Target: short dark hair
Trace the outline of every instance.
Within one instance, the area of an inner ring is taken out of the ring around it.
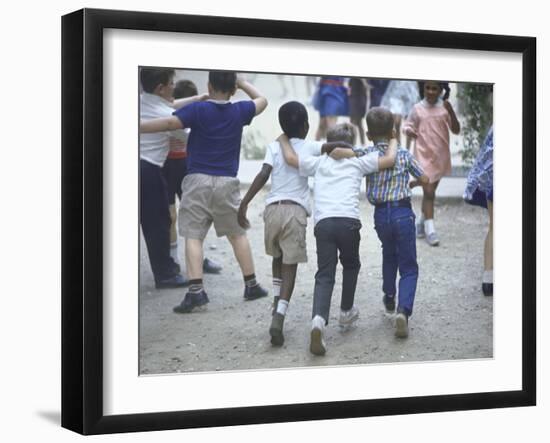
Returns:
[[[442,91],[444,90],[445,92],[443,97],[442,98],[443,100],[447,100],[449,98],[451,89],[450,90],[449,82],[435,82],[438,83]],[[421,99],[425,98],[424,97],[424,86],[427,81],[418,81],[419,94]]]
[[[308,122],[308,114],[304,105],[296,101],[291,101],[284,104],[279,108],[278,115],[280,125],[283,131],[287,136],[288,138],[297,137],[303,137],[303,132],[305,123]]]
[[[153,93],[158,85],[167,85],[175,75],[175,70],[170,68],[140,68],[140,80],[143,90],[148,93]]]
[[[210,71],[208,80],[214,90],[221,92],[233,92],[236,86],[236,82],[237,78],[236,72],[230,71]]]
[[[198,90],[194,82],[187,80],[180,80],[176,83],[173,95],[175,99],[185,98],[193,96],[198,95]]]
[[[386,136],[392,132],[394,125],[394,120],[393,115],[387,108],[381,107],[373,107],[368,111],[366,118],[368,132],[371,137],[379,137]]]
[[[341,123],[328,130],[327,135],[327,142],[335,142],[339,141],[346,142],[354,146],[356,139],[356,131],[354,126],[349,123]]]

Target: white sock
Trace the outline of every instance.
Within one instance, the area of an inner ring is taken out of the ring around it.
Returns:
[[[282,280],[279,278],[273,278],[272,282],[273,290],[273,296],[278,298],[280,296],[280,292]]]
[[[325,320],[322,316],[318,315],[317,315],[313,318],[312,323],[312,329],[319,329],[323,330],[325,326]]]
[[[482,283],[493,283],[493,270],[486,270],[483,272]]]
[[[435,232],[434,220],[432,219],[427,219],[424,221],[425,231],[427,235],[428,235]]]
[[[281,314],[281,315],[285,316],[288,308],[289,302],[285,300],[279,300],[278,302],[277,309],[277,313]]]
[[[176,264],[180,265],[178,249],[178,244],[177,240],[173,243],[171,243],[170,248],[170,255],[172,258],[176,263]]]

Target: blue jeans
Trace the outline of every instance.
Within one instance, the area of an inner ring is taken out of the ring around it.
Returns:
[[[347,311],[353,307],[358,275],[361,265],[359,255],[360,235],[361,223],[357,219],[341,217],[331,217],[323,219],[317,223],[314,229],[314,234],[316,238],[318,270],[315,276],[315,282],[312,318],[318,315],[324,318],[326,324],[328,324],[329,313],[332,294],[335,282],[336,267],[339,259],[343,268],[341,309]]]
[[[412,314],[418,276],[418,267],[416,255],[415,216],[410,207],[376,207],[374,214],[375,229],[382,244],[383,262],[382,268],[383,274],[383,291],[386,296],[396,296],[396,279],[398,269],[400,274],[398,297],[398,310],[403,312],[409,316]]]

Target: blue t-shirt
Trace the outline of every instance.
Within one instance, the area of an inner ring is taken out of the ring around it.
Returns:
[[[187,146],[187,165],[189,174],[196,173],[218,176],[227,176],[236,177],[238,171],[242,133],[243,126],[250,124],[256,110],[254,102],[248,100],[233,103],[227,102],[220,103],[212,101],[197,102],[181,108],[173,113],[182,123],[184,127],[191,129]]]

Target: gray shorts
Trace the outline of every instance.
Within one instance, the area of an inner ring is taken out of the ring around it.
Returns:
[[[305,209],[301,205],[289,204],[279,204],[275,203],[267,206],[264,212],[264,237],[266,254],[276,258],[282,257],[283,264],[294,264],[307,262],[306,234],[307,220],[307,214]]]
[[[217,237],[239,235],[243,235],[247,232],[238,224],[237,214],[241,199],[240,194],[240,183],[238,179],[233,177],[215,176],[194,173],[186,176],[182,183],[182,191],[178,221],[180,235],[187,238],[201,240],[205,238],[213,222]]]

